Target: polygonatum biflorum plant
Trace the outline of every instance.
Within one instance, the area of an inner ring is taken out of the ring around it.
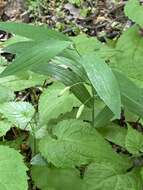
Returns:
[[[104,44],[100,42],[95,38],[82,35],[70,38],[50,29],[44,27],[13,23],[0,23],[0,29],[8,32],[12,34],[11,38],[1,44],[1,51],[16,55],[12,62],[7,64],[3,56],[0,66],[0,134],[1,138],[0,153],[0,190],[28,190],[28,179],[32,180],[33,186],[43,190],[138,190],[143,190],[143,89],[143,21],[143,8],[138,0],[129,0],[125,7],[125,13],[127,17],[133,21],[132,26],[121,35],[113,46],[108,41]],[[29,137],[28,143],[32,151],[30,162],[19,153],[19,149],[17,145],[18,141],[13,145],[6,140],[7,133],[15,128],[21,131],[28,131]],[[25,96],[20,99],[15,95],[19,92],[23,92],[30,88],[31,97],[30,101],[25,101],[27,100]],[[39,89],[40,92],[37,99],[34,89]]]

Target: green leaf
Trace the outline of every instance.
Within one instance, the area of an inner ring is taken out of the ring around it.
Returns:
[[[57,83],[59,84],[54,84],[50,87],[44,91],[40,97],[39,104],[39,116],[40,122],[41,124],[45,124],[49,122],[48,121],[52,119],[56,119],[60,114],[63,114],[72,110],[72,108],[78,106],[79,104],[78,100],[71,94],[70,95],[69,91],[66,92],[62,95],[60,95],[61,91],[66,88],[65,87],[64,85]]]
[[[4,86],[1,86],[0,84],[0,103],[2,103],[8,101],[13,100],[15,96],[13,91],[8,88]]]
[[[141,133],[134,129],[130,126],[128,126],[128,130],[125,143],[126,149],[132,154],[137,155],[141,152],[143,152],[143,137],[142,133]]]
[[[4,136],[7,132],[8,131],[9,131],[11,127],[11,123],[6,121],[0,121],[0,137]]]
[[[63,68],[63,67],[55,65],[56,64],[43,64],[39,67],[33,67],[32,70],[41,74],[52,76],[52,77],[61,82],[65,85],[67,86],[71,86],[71,90],[74,94],[81,102],[89,107],[93,106],[92,105],[92,98],[89,92],[83,83],[85,82],[85,81],[75,74],[72,70]]]
[[[115,144],[125,148],[125,141],[127,133],[127,129],[124,128],[116,124],[112,123],[111,122],[108,126],[102,127],[101,127],[97,129],[100,134],[106,139],[111,142]]]
[[[86,190],[137,190],[142,189],[142,182],[139,173],[135,171],[129,172],[127,174],[125,169],[124,171],[120,169],[120,164],[116,169],[112,164],[105,162],[104,162],[99,164],[97,163],[92,163],[87,169],[84,176],[84,186],[83,190],[85,189]]]
[[[119,88],[118,84],[114,75],[111,70],[108,66],[103,60],[99,58],[95,55],[93,54],[89,54],[91,55],[83,56],[83,59],[81,60],[83,65],[92,84],[100,97],[111,110],[114,113],[115,117],[120,118],[121,108],[121,100]]]
[[[26,174],[27,168],[24,164],[23,159],[23,158],[16,150],[9,148],[6,146],[4,146],[0,145],[0,182],[0,190],[27,190],[28,188],[27,180],[28,178]]]
[[[125,12],[126,16],[137,24],[139,24],[142,28],[143,24],[143,19],[142,21],[143,13],[143,8],[141,4],[140,6],[140,1],[138,0],[129,0],[126,5],[125,8]]]
[[[0,79],[0,85],[3,85],[3,89],[5,86],[6,90],[7,88],[10,94],[10,92],[13,93],[10,91],[21,91],[31,87],[39,86],[43,85],[44,82],[47,78],[47,76],[40,75],[36,73],[30,72],[31,71],[27,72],[27,75],[29,75],[25,77],[19,76],[9,76],[1,78]],[[3,96],[6,98],[6,95]],[[7,100],[11,100],[13,99],[9,99]]]
[[[35,183],[36,186],[42,190],[74,190],[81,190],[82,182],[81,178],[80,180],[79,172],[75,169],[62,169],[52,168],[48,168],[48,166],[35,166],[33,167],[32,168],[32,178]]]
[[[94,52],[100,49],[102,45],[103,44],[94,37],[89,37],[86,35],[85,34],[81,34],[81,35],[76,36],[78,37],[73,37],[72,40],[74,41],[76,48],[79,53],[83,55],[86,54]]]
[[[0,22],[0,29],[3,30],[7,31],[11,33],[17,34],[17,35],[26,37],[27,38],[38,41],[46,41],[50,39],[53,39],[66,40],[70,41],[70,39],[64,35],[54,30],[48,29],[47,27],[39,26],[35,26],[27,24],[22,23],[8,22]]]
[[[36,42],[32,47],[28,48],[22,53],[18,56],[16,58],[3,72],[1,75],[1,77],[7,76],[10,75],[14,75],[20,72],[26,71],[31,69],[30,68],[34,65],[35,65],[39,66],[42,63],[47,63],[51,59],[60,53],[65,49],[72,43],[67,41],[53,40],[49,40],[51,41],[44,41],[37,44]]]
[[[137,114],[139,117],[143,117],[143,104],[142,106],[143,98],[143,89],[140,88],[135,85],[134,82],[133,82],[122,74],[116,71],[114,71],[114,73],[118,81],[120,89],[121,94],[122,106],[123,104],[125,111],[126,109],[133,113]]]
[[[139,33],[139,29],[136,25],[130,28],[125,32],[121,36],[118,41],[116,47],[115,61],[109,65],[117,69],[129,77],[134,78],[132,79],[137,79],[141,81],[143,80],[143,74],[142,76],[143,70],[143,64],[142,60],[143,48],[143,39]]]
[[[113,112],[106,106],[104,106],[104,108],[100,110],[98,114],[96,115],[94,121],[95,119],[94,124],[94,125],[97,129],[98,128],[105,126],[110,122],[113,117]]]
[[[126,163],[123,158],[113,151],[111,147],[95,129],[91,127],[88,123],[80,121],[81,120],[64,120],[56,125],[53,129],[52,131],[52,135],[47,136],[42,139],[41,140],[39,144],[39,149],[41,153],[48,161],[53,163],[55,166],[64,168],[67,167],[72,167],[79,166],[85,164],[87,164],[95,160],[98,162],[105,161],[112,162],[116,165],[120,165],[121,169],[122,167],[126,167],[128,168],[130,164],[129,159]]]
[[[7,119],[18,127],[23,128],[21,129],[25,129],[26,125],[30,122],[33,116],[35,111],[33,107],[30,103],[26,102],[5,102],[7,103],[0,104],[0,113],[2,113]]]

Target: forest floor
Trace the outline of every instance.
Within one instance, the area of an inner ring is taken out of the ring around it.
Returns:
[[[120,35],[121,31],[130,24],[125,17],[123,12],[124,6],[126,2],[125,0],[83,0],[37,0],[39,1],[31,0],[12,0],[8,1],[4,0],[0,0],[0,16],[1,20],[6,21],[20,21],[28,23],[43,24],[47,25],[52,28],[54,28],[66,34],[73,36],[77,35],[83,32],[91,36],[97,36],[99,40],[104,42],[105,38],[112,39]]]

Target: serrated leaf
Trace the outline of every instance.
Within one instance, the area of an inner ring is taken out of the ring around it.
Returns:
[[[143,80],[143,74],[142,76],[143,70],[143,64],[142,60],[143,48],[143,39],[139,34],[139,28],[135,25],[127,30],[127,31],[123,33],[119,39],[116,46],[116,50],[115,59],[113,63],[111,63],[111,66],[117,69],[123,73],[127,76],[133,78],[133,79],[137,79],[141,81]]]
[[[121,108],[121,100],[119,88],[117,81],[112,71],[104,61],[93,54],[89,54],[91,55],[83,56],[83,58],[81,61],[93,86],[97,92],[97,93],[99,96],[111,110],[114,113],[115,117],[120,118]]]
[[[143,14],[143,6],[141,5],[139,0],[129,0],[126,5],[125,8],[125,12],[126,16],[137,24],[139,24],[142,28],[143,24],[143,18],[142,20]]]
[[[52,168],[48,168],[48,166],[35,166],[33,167],[32,168],[32,178],[34,181],[36,186],[42,190],[52,190],[50,189],[57,190],[81,190],[82,182],[81,178],[80,180],[79,172],[75,169],[62,169]]]
[[[106,162],[107,163],[103,163],[97,164],[99,163],[93,163],[90,165],[89,166],[84,176],[84,186],[83,190],[124,190],[137,190],[142,189],[142,184],[140,176],[138,172],[134,172],[134,171],[126,173],[126,171],[122,171],[119,165],[118,168],[114,168],[114,166],[113,165]]]
[[[70,95],[69,91],[66,92],[62,95],[60,95],[61,91],[65,88],[65,86],[61,84],[55,84],[53,85],[43,92],[44,93],[40,96],[39,105],[39,116],[40,122],[41,124],[45,124],[49,122],[48,121],[52,119],[56,119],[60,114],[63,114],[72,110],[72,108],[78,106],[79,104],[78,100],[71,94]]]
[[[143,135],[141,133],[134,129],[130,126],[128,126],[128,130],[125,142],[125,146],[128,151],[132,154],[137,155],[141,152],[143,152]]]
[[[128,168],[130,164],[129,159],[126,163],[123,158],[114,152],[111,147],[103,138],[98,132],[87,123],[83,122],[79,120],[74,120],[70,119],[72,120],[65,120],[57,124],[53,129],[52,134],[52,138],[50,135],[41,139],[41,140],[39,144],[39,149],[41,153],[48,161],[53,163],[55,166],[60,167],[72,167],[79,166],[83,164],[87,164],[95,160],[99,162],[104,161],[108,161],[118,165],[118,163],[122,169],[122,167],[126,167]]]
[[[30,103],[26,102],[5,102],[7,103],[0,104],[0,114],[1,112],[4,116],[6,118],[11,122],[16,125],[16,126],[21,128],[24,129],[25,129],[25,128],[29,121],[30,122],[33,116],[35,111],[34,110],[33,106]]]
[[[24,165],[23,158],[16,150],[9,148],[6,146],[4,146],[0,145],[0,174],[1,172],[0,181],[0,190],[11,190],[9,189],[18,190],[26,190],[28,189],[28,185],[27,180],[28,178],[26,173],[27,169],[28,168]]]

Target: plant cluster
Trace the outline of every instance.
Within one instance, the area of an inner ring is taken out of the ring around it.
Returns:
[[[92,37],[88,38],[85,34],[70,38],[53,30],[41,27],[17,23],[0,23],[0,28],[13,34],[13,37],[1,44],[3,52],[7,52],[16,55],[12,62],[7,65],[3,58],[0,65],[1,76],[0,74],[0,134],[2,141],[0,148],[0,190],[8,189],[17,190],[28,190],[28,178],[27,171],[30,170],[29,174],[35,186],[42,190],[62,190],[69,189],[82,190],[143,190],[143,123],[142,119],[143,115],[143,72],[142,65],[143,37],[142,31],[143,23],[143,8],[138,0],[129,0],[125,7],[125,15],[135,23],[128,30],[124,31],[118,40],[104,44]],[[9,147],[5,139],[7,132],[14,127],[29,132],[29,142],[32,152],[32,157],[29,163],[23,161],[23,157],[16,149]],[[40,86],[40,93],[36,101],[34,97],[32,102],[16,99],[15,93],[36,86]]]

